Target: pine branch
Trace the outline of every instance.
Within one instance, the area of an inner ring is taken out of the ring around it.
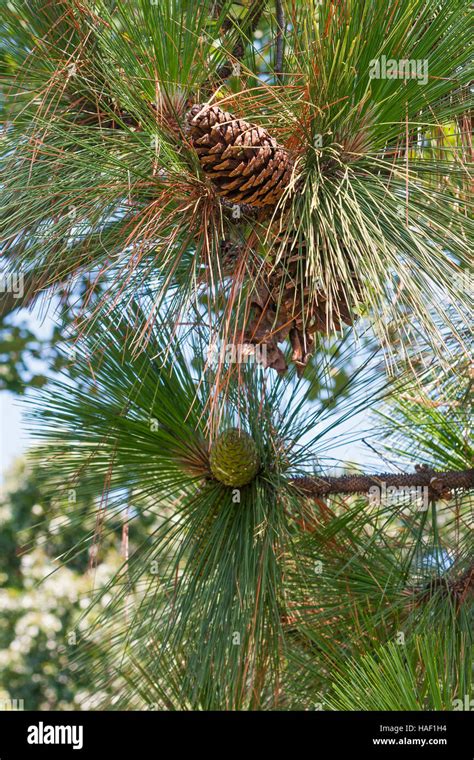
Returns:
[[[383,473],[372,475],[363,474],[321,478],[313,477],[301,477],[290,480],[291,484],[302,490],[308,497],[315,498],[330,494],[348,494],[367,493],[371,487],[376,486],[394,487],[400,489],[418,487],[428,487],[430,491],[430,498],[440,498],[453,489],[474,489],[474,469],[455,471],[444,471],[440,472],[424,467],[418,467],[414,473],[404,474]]]

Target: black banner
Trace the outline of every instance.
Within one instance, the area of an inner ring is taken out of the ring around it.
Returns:
[[[216,712],[50,712],[0,711],[0,760],[16,760],[25,756],[42,758],[93,757],[105,751],[112,759],[153,755],[185,752],[224,756],[229,752],[253,753],[257,744],[267,751],[295,754],[299,748],[318,757],[324,748],[324,758],[331,757],[328,753],[352,755],[359,752],[371,757],[450,758],[472,760],[472,715],[470,711],[448,712],[371,712]]]

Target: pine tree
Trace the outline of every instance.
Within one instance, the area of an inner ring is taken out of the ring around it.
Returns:
[[[471,692],[473,561],[471,527],[474,478],[469,431],[470,248],[472,220],[468,189],[472,168],[469,10],[463,0],[359,0],[308,2],[150,0],[10,1],[1,17],[2,196],[0,230],[6,277],[21,273],[25,286],[21,305],[65,287],[74,296],[77,277],[89,276],[89,289],[79,295],[74,324],[61,325],[69,367],[36,396],[31,412],[39,442],[32,455],[57,494],[72,487],[96,520],[76,549],[96,564],[111,514],[122,517],[123,566],[92,604],[100,639],[89,628],[79,645],[78,663],[114,709],[450,709]],[[357,450],[338,463],[337,446],[362,443],[388,471],[357,465]],[[155,527],[131,553],[127,547],[136,525],[151,517]],[[2,312],[18,306],[5,293]],[[67,336],[79,327],[79,336],[72,346]]]

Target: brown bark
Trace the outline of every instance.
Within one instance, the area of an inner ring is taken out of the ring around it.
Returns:
[[[418,487],[426,487],[430,489],[432,498],[448,497],[452,489],[474,489],[474,469],[470,469],[458,471],[435,471],[425,467],[418,467],[413,473],[403,474],[384,473],[372,475],[361,474],[319,478],[315,477],[301,477],[292,479],[290,483],[298,488],[308,497],[315,498],[332,494],[355,494],[366,493],[374,486],[394,487],[400,489]]]

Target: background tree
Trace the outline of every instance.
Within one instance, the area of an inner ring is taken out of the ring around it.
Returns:
[[[25,709],[56,710],[99,708],[104,702],[104,695],[95,690],[88,675],[82,675],[75,661],[77,649],[82,637],[87,635],[90,623],[85,619],[79,624],[77,620],[90,603],[91,594],[109,580],[121,563],[120,552],[121,523],[116,518],[115,533],[104,535],[96,569],[90,567],[89,544],[85,539],[95,522],[85,504],[74,503],[75,515],[71,514],[71,494],[56,502],[43,496],[38,487],[37,473],[21,459],[15,462],[5,479],[0,500],[1,535],[0,594],[1,621],[0,628],[0,700],[5,704],[4,700],[23,700]],[[77,547],[71,557],[71,546]],[[111,695],[106,695],[106,704]]]

